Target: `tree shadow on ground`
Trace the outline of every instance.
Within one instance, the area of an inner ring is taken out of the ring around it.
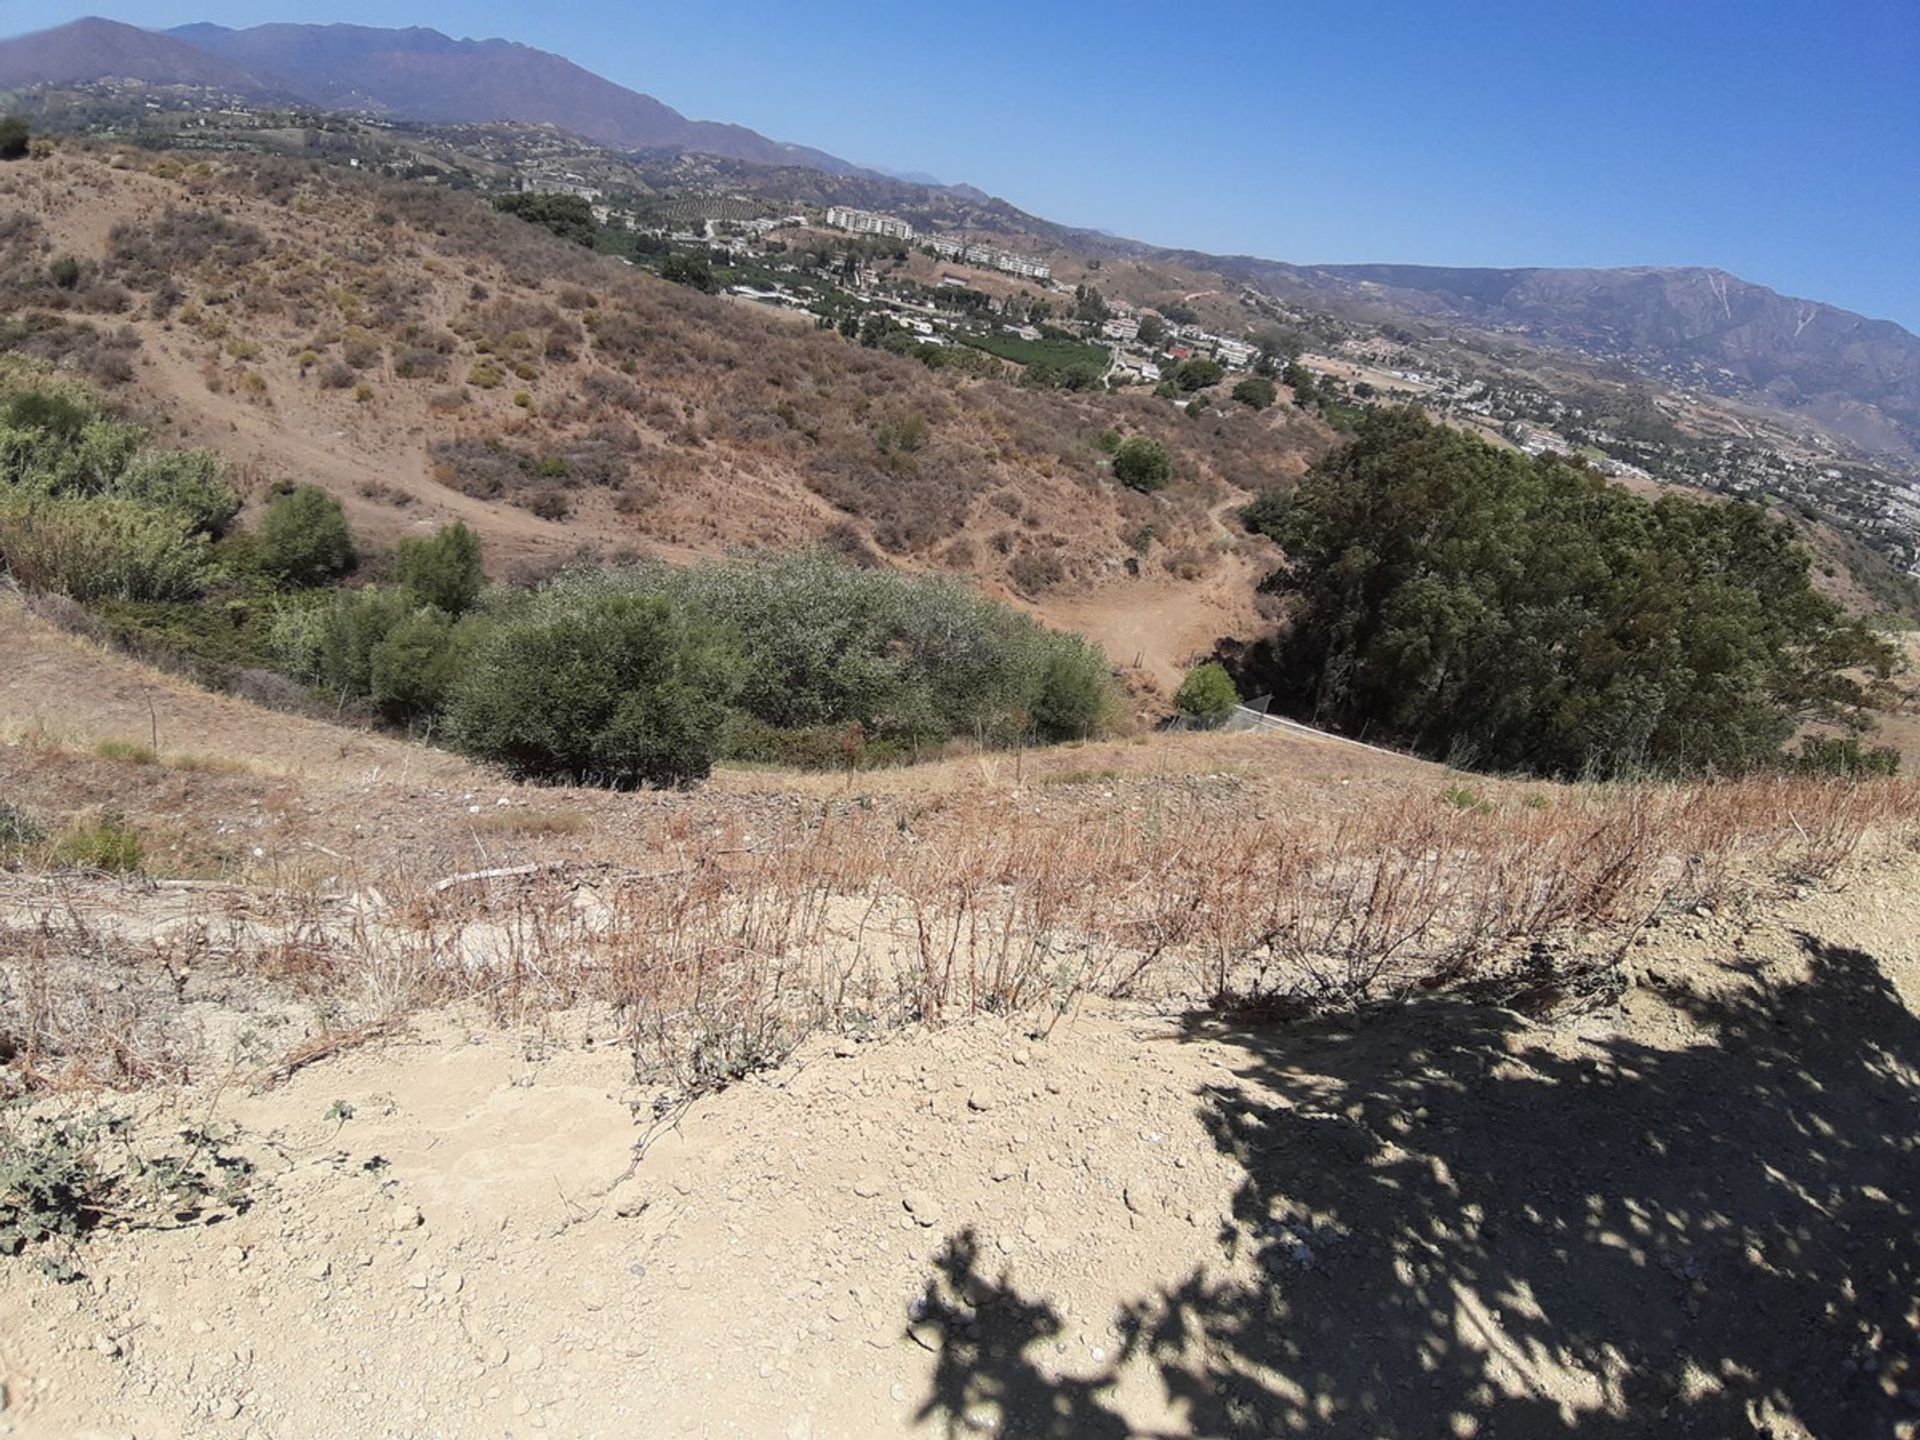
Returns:
[[[1091,1381],[1049,1378],[1039,1351],[1063,1326],[1050,1308],[982,1275],[972,1236],[951,1244],[927,1293],[940,1362],[922,1415],[1010,1436],[1137,1436],[1117,1415],[1110,1392],[1122,1364],[1150,1365],[1190,1435],[1518,1436],[1895,1437],[1920,1418],[1920,1025],[1870,955],[1801,937],[1811,972],[1805,982],[1710,997],[1669,996],[1698,1033],[1682,1049],[1599,1041],[1573,1056],[1511,1046],[1519,1016],[1457,998],[1433,997],[1358,1029],[1303,1025],[1231,1032],[1196,1018],[1191,1032],[1245,1047],[1240,1085],[1209,1088],[1200,1101],[1213,1141],[1241,1172],[1218,1258],[1117,1317],[1122,1349],[1113,1370]],[[974,1302],[950,1315],[939,1308],[942,1293]]]

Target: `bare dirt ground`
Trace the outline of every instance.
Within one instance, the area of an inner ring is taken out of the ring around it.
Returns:
[[[634,1084],[627,1056],[586,1013],[513,1032],[447,1015],[256,1094],[239,1085],[191,1097],[251,1135],[266,1178],[258,1204],[220,1226],[98,1238],[85,1249],[86,1281],[62,1286],[20,1263],[0,1272],[0,1358],[10,1435],[274,1436],[1495,1435],[1895,1436],[1920,1419],[1915,1323],[1920,892],[1911,869],[1872,869],[1747,927],[1709,917],[1639,949],[1621,1002],[1538,1018],[1455,994],[1411,1002],[1360,1024],[1238,1026],[1164,1007],[1104,1003],[862,1043],[815,1041],[780,1068],[681,1110]]]

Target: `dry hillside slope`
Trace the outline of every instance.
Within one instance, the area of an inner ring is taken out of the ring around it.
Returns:
[[[524,787],[440,754],[198,693],[52,629],[10,600],[0,615],[0,797],[55,827],[113,807],[150,838],[148,875],[116,879],[17,852],[0,867],[0,1029],[13,1145],[38,1116],[128,1112],[135,1154],[185,1145],[255,1166],[237,1194],[144,1212],[108,1199],[91,1234],[0,1258],[0,1424],[12,1436],[1114,1436],[1904,1436],[1917,1421],[1920,1161],[1920,797],[1910,785],[1773,781],[1653,790],[1489,783],[1323,739],[1268,735],[1157,737],[853,777],[724,772],[700,792],[631,794]],[[1313,1013],[1361,979],[1377,1000]]]
[[[21,347],[128,380],[135,407],[167,417],[179,439],[218,448],[258,493],[276,481],[315,481],[342,497],[358,530],[379,543],[457,516],[482,532],[498,570],[550,566],[577,555],[688,554],[822,541],[906,567],[954,569],[1120,642],[1133,632],[1111,623],[1144,606],[1166,615],[1145,629],[1178,639],[1149,666],[1166,677],[1224,630],[1253,626],[1250,580],[1267,564],[1230,512],[1258,491],[1291,483],[1330,441],[1319,423],[1284,410],[1187,421],[1162,401],[1025,390],[1005,381],[939,377],[918,364],[638,274],[462,197],[249,155],[202,160],[66,149],[0,174],[0,234],[9,302],[30,319]],[[1116,484],[1095,438],[1108,430],[1160,436],[1174,452],[1178,482],[1155,496]],[[52,260],[69,254],[83,262],[78,284],[64,289],[47,277]]]

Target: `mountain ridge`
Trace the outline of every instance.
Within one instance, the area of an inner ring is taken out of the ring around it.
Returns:
[[[1624,361],[1669,383],[1747,398],[1802,416],[1871,451],[1920,461],[1920,338],[1897,323],[1778,292],[1711,266],[1461,267],[1384,264],[1311,265],[1148,244],[1043,220],[963,185],[943,187],[854,165],[825,152],[769,139],[745,127],[690,119],[650,95],[617,85],[563,57],[512,41],[455,39],[433,29],[279,23],[236,29],[202,22],[159,33],[91,17],[0,44],[0,89],[120,76],[154,83],[199,85],[436,123],[496,120],[550,124],[611,147],[699,154],[821,178],[811,198],[881,208],[926,209],[929,221],[957,201],[988,205],[997,224],[1088,254],[1175,260],[1290,300],[1394,319],[1458,325],[1517,335],[1589,358]]]

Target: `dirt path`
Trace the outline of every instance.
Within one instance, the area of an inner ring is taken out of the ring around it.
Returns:
[[[590,1018],[509,1039],[439,1021],[408,1040],[311,1067],[264,1096],[229,1091],[218,1111],[272,1142],[262,1203],[221,1227],[101,1239],[87,1249],[87,1282],[61,1287],[23,1263],[0,1273],[0,1357],[13,1435],[529,1436],[1252,1435],[1895,1436],[1914,1419],[1920,1115],[1920,895],[1910,864],[1796,903],[1753,931],[1710,916],[1639,951],[1621,1003],[1543,1023],[1462,998],[1432,998],[1366,1025],[1233,1029],[1139,1008],[1095,1007],[1051,1024],[998,1021],[871,1044],[817,1043],[787,1065],[681,1112],[634,1087],[614,1033]]]

